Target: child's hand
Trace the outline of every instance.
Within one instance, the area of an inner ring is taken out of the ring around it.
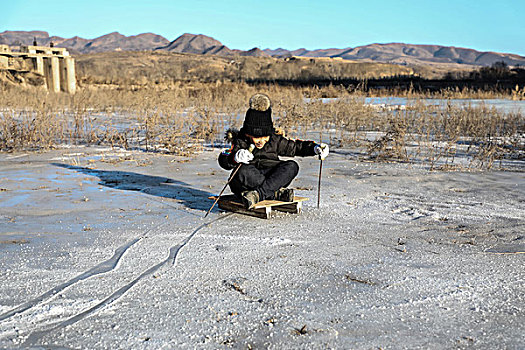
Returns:
[[[247,164],[255,157],[253,155],[249,150],[245,149],[239,149],[241,150],[237,151],[234,157],[234,161],[238,163],[242,163]]]
[[[329,152],[329,147],[327,144],[321,143],[322,144],[317,144],[314,148],[315,155],[316,154],[320,156],[318,157],[322,160],[323,160],[328,156]]]

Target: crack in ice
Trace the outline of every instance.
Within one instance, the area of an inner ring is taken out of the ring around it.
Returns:
[[[117,300],[142,279],[154,273],[163,266],[171,261],[175,264],[178,253],[195,235],[199,231],[203,228],[208,226],[217,221],[233,215],[235,213],[230,213],[201,225],[192,232],[181,244],[170,247],[168,257],[159,263],[151,267],[126,285],[120,288],[98,304],[68,319],[49,329],[45,329],[37,332],[31,333],[27,339],[20,345],[23,347],[34,345],[41,337],[51,332],[71,325],[79,321],[100,309],[112,303]]]

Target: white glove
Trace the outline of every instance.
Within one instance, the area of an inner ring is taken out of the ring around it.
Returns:
[[[245,149],[239,149],[241,150],[237,151],[234,157],[234,161],[237,163],[241,163],[248,164],[254,157],[252,153],[249,150]]]
[[[328,156],[329,152],[329,147],[327,144],[321,143],[322,144],[317,144],[314,148],[315,155],[316,154],[320,156],[318,157],[322,160],[323,160]]]

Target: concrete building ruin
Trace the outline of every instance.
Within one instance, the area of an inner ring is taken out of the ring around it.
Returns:
[[[65,48],[36,46],[20,46],[19,51],[14,51],[7,45],[0,45],[0,69],[13,70],[23,72],[32,72],[44,76],[48,91],[58,92],[63,91],[72,94],[76,92],[76,85],[75,64],[74,60]]]

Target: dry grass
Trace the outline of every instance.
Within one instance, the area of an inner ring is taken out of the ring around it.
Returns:
[[[517,85],[513,89],[509,90],[505,89],[497,89],[493,88],[483,89],[476,89],[471,87],[457,88],[451,88],[441,89],[437,91],[418,91],[409,87],[408,89],[402,88],[380,89],[369,89],[366,91],[361,91],[362,94],[370,97],[388,97],[392,96],[403,97],[418,99],[430,98],[431,99],[477,99],[481,100],[492,99],[523,100],[525,100],[525,87],[521,88]]]
[[[169,86],[112,88],[82,88],[76,95],[52,94],[40,89],[0,88],[0,149],[4,151],[22,150],[43,150],[66,144],[102,144],[129,149],[134,148],[178,154],[187,154],[200,149],[205,145],[222,145],[223,132],[229,128],[240,128],[243,119],[248,98],[258,90],[272,97],[275,122],[291,137],[322,139],[335,146],[349,146],[357,148],[374,160],[390,160],[426,163],[433,169],[450,169],[458,166],[483,169],[492,167],[500,159],[523,159],[525,152],[523,137],[525,133],[524,115],[502,113],[484,106],[477,107],[448,105],[435,107],[417,101],[403,110],[373,108],[364,104],[364,94],[358,91],[350,93],[346,88],[330,86],[323,88],[280,87],[273,85],[253,86],[243,83],[175,83]],[[324,97],[336,98],[327,101]]]
[[[410,108],[396,113],[389,113],[388,120],[388,125],[382,136],[369,145],[369,154],[376,159],[395,159],[413,162],[421,161],[430,165],[430,169],[447,169],[464,168],[487,169],[492,167],[497,160],[510,159],[524,159],[525,153],[525,120],[522,114],[516,113],[502,113],[495,109],[482,105],[478,107],[453,105],[449,103],[445,106],[430,106],[419,103]]]
[[[322,79],[346,79],[351,78],[364,79],[379,78],[400,75],[409,75],[413,73],[413,69],[398,65],[366,62],[362,63],[341,60],[311,59],[304,59],[289,61],[267,57],[224,57],[209,55],[196,55],[157,51],[153,52],[108,52],[76,56],[77,68],[77,74],[80,84],[112,84],[120,86],[133,86],[141,87],[154,85],[168,87],[179,81],[205,82],[228,81],[268,81],[281,80],[300,81]]]

